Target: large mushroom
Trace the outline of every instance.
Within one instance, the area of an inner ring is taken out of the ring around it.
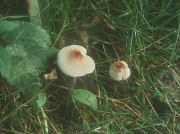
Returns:
[[[57,61],[58,66],[63,73],[69,76],[74,77],[84,76],[85,75],[93,72],[95,68],[95,64],[93,59],[89,56],[85,54],[87,54],[87,50],[83,47],[78,45],[71,45],[63,48],[58,52]]]
[[[116,62],[115,62],[111,65],[109,71],[109,75],[113,78],[111,79],[119,81],[122,80],[127,80],[125,79],[129,78],[130,74],[131,73],[129,68],[126,62],[122,61],[118,61]]]

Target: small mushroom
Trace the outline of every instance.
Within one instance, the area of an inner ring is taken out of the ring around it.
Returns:
[[[63,73],[69,76],[74,77],[84,76],[85,75],[93,72],[95,68],[95,63],[93,59],[90,56],[86,55],[87,51],[84,47],[77,45],[71,45],[63,48],[58,52],[57,61],[58,66]]]
[[[126,62],[122,61],[118,61],[116,62],[115,62],[111,65],[109,70],[109,74],[112,78],[113,79],[118,81],[123,80],[127,80],[125,79],[129,78],[130,74],[131,73],[129,68]]]

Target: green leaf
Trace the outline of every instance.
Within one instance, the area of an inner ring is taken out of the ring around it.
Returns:
[[[11,56],[23,57],[27,56],[27,53],[25,51],[23,46],[16,44],[11,44],[6,47],[6,48],[9,53],[10,55],[11,53]]]
[[[0,32],[2,37],[9,42],[7,46],[2,46],[1,41],[0,44],[0,72],[2,76],[7,78],[7,82],[12,86],[14,86],[20,90],[22,90],[24,94],[28,97],[39,96],[33,102],[37,103],[38,107],[39,107],[43,106],[46,101],[46,97],[42,92],[42,84],[39,75],[52,64],[53,58],[56,58],[55,57],[57,53],[57,49],[53,47],[50,47],[51,42],[49,36],[45,30],[44,30],[39,26],[25,22],[12,21],[12,22],[0,20]]]
[[[52,63],[53,59],[55,59],[57,54],[57,49],[53,47],[49,47],[47,50],[47,48],[43,48],[36,45],[31,45],[26,48],[26,49],[28,60],[34,65],[39,68],[43,69],[43,70],[48,68],[46,67],[50,67],[48,66],[53,64]]]
[[[11,59],[10,67],[9,71],[5,74],[5,76],[10,85],[19,87],[19,86],[23,85],[24,81],[28,81],[25,79],[31,77],[35,77],[39,76],[40,72],[27,60],[24,59],[20,57],[12,56]]]
[[[39,92],[37,96],[37,98],[36,102],[38,107],[42,107],[46,102],[46,95],[44,93],[40,92]]]
[[[4,38],[8,41],[13,43],[21,45],[25,47],[26,47],[33,44],[46,48],[50,46],[51,43],[50,38],[47,32],[39,26],[37,26],[33,24],[25,22],[20,22],[16,21],[14,22],[4,21],[0,20],[0,27],[1,28],[1,24],[2,25],[7,22],[12,28],[11,30],[3,28],[3,29],[0,29],[0,33],[3,33],[3,38]],[[8,25],[6,25],[4,26],[8,27]]]
[[[8,21],[4,21],[0,20],[0,34],[2,34],[10,31],[14,29],[19,26],[19,22],[18,21],[11,23],[13,22]]]
[[[5,47],[0,46],[0,71],[2,75],[2,76],[7,78],[7,82],[12,86],[14,86],[22,90],[26,91],[29,97],[31,96],[32,97],[36,92],[36,91],[40,90],[42,85],[41,85],[39,76],[40,72],[40,71],[36,69],[36,67],[31,64],[26,58],[26,52],[24,51],[22,46],[19,46],[15,44],[13,45],[12,45]]]
[[[29,7],[28,9],[30,17],[31,22],[35,24],[44,27],[42,28],[47,28],[49,26],[50,22],[50,11],[49,4],[50,6],[49,0],[28,0]]]
[[[27,58],[29,62],[39,68],[46,69],[47,69],[48,65],[51,65],[52,61],[56,56],[57,52],[57,49],[53,47],[49,47],[51,42],[49,36],[45,30],[38,26],[24,22],[17,22],[19,21],[9,23],[8,21],[5,21],[6,22],[11,26],[15,25],[16,27],[11,29],[11,31],[7,30],[3,36],[5,39],[12,43],[7,48],[10,52],[14,54],[14,56],[21,56],[25,58],[25,56],[27,56],[26,59]],[[2,23],[5,26],[3,22],[5,22],[4,21],[0,21],[0,27]],[[16,25],[17,23],[18,25],[18,26]],[[1,28],[0,30],[1,32]]]
[[[8,74],[10,70],[11,65],[10,67],[11,58],[11,55],[5,47],[1,46],[1,43],[0,45],[0,72],[5,78],[6,74]]]
[[[73,91],[73,98],[77,101],[79,102],[87,105],[94,109],[97,109],[97,100],[95,95],[91,92],[85,89],[77,89]]]

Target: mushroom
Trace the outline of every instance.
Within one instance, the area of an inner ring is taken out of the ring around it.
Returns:
[[[89,56],[85,54],[87,54],[87,50],[83,47],[78,45],[71,45],[63,48],[58,52],[57,61],[58,66],[63,73],[69,76],[74,77],[84,76],[85,75],[93,72],[95,68],[95,63],[93,59]]]
[[[116,62],[115,62],[111,65],[109,70],[109,74],[112,78],[113,79],[118,81],[123,80],[127,80],[125,79],[129,78],[130,74],[131,73],[129,68],[126,62],[122,61],[118,61]]]

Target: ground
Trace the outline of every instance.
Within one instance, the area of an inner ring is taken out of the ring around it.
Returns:
[[[72,78],[66,76],[57,68],[55,60],[53,65],[47,71],[42,74],[42,81],[45,89],[44,91],[47,97],[47,101],[43,108],[47,116],[49,132],[51,134],[70,134],[74,133],[79,134],[92,134],[96,133],[109,134],[180,134],[180,72],[179,68],[180,48],[179,36],[180,32],[180,2],[169,0],[164,1],[142,0],[137,1],[135,0],[75,0],[77,1],[69,0],[65,1],[61,0],[50,0],[48,7],[52,15],[46,20],[50,20],[48,31],[51,37],[52,43],[57,49],[73,44],[78,44],[86,47],[89,55],[93,58],[96,64],[96,69],[93,74],[87,75],[78,79],[74,89],[84,88],[89,90],[95,94],[98,100],[98,109],[94,110],[84,105],[75,105],[69,94],[69,86],[72,82]],[[23,95],[19,93],[17,89],[8,85],[5,79],[1,78],[0,85],[0,133],[12,133],[19,134],[24,133],[41,134],[45,133],[43,126],[43,118],[40,110],[35,109]],[[0,17],[13,16],[26,16],[20,20],[29,21],[28,14],[28,5],[22,0],[2,0],[0,3]],[[131,71],[131,75],[129,79],[121,81],[115,81],[110,78],[108,73],[110,65],[116,60],[122,60],[127,62]],[[48,80],[44,79],[43,75],[51,72],[55,67],[58,79],[54,80]]]

